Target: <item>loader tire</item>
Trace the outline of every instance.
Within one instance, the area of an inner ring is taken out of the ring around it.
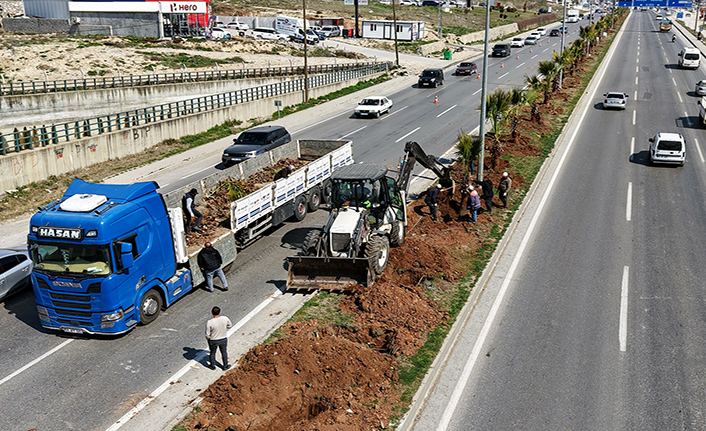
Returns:
[[[393,247],[397,247],[402,245],[404,241],[406,233],[406,228],[402,221],[396,221],[392,223],[390,235],[390,245]]]
[[[316,252],[318,244],[322,231],[319,229],[311,229],[306,235],[302,243],[303,253],[306,256],[316,256]]]
[[[379,235],[374,235],[369,240],[365,248],[365,257],[369,260],[371,268],[374,274],[379,275],[382,273],[387,263],[389,257],[390,245],[389,240],[387,236]]]

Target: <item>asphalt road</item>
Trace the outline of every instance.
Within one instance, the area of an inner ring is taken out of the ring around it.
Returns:
[[[444,364],[439,361],[436,382],[414,424],[409,418],[405,430],[555,430],[559,429],[632,430],[704,429],[704,400],[706,396],[706,358],[703,351],[705,322],[703,281],[706,271],[701,258],[704,252],[704,181],[703,132],[697,124],[698,114],[693,88],[696,81],[704,78],[703,67],[696,71],[677,69],[677,54],[686,41],[670,42],[671,34],[660,33],[653,12],[634,12],[626,23],[603,75],[599,70],[595,90],[589,86],[585,116],[576,118],[577,134],[567,133],[536,190],[538,198],[524,210],[515,238],[507,246],[514,251],[498,261],[496,270],[489,275],[486,290]],[[687,141],[687,161],[684,167],[652,167],[647,162],[648,138],[658,132],[679,132]],[[631,95],[627,110],[620,112],[602,110],[602,93],[620,90]]]
[[[3,302],[5,313],[0,314],[0,352],[0,366],[5,372],[0,375],[0,398],[3,404],[0,429],[106,429],[115,423],[124,413],[166,381],[192,359],[197,358],[205,346],[202,333],[210,309],[216,302],[234,322],[243,318],[266,299],[283,289],[286,272],[283,265],[284,258],[296,252],[309,225],[323,223],[325,212],[320,210],[301,223],[288,223],[245,249],[227,275],[231,287],[228,293],[195,291],[164,312],[155,323],[135,330],[121,337],[107,338],[67,337],[40,329],[31,292],[18,294]],[[342,106],[334,102],[304,123],[291,128],[294,139],[349,139],[354,141],[354,154],[357,162],[376,162],[396,166],[406,140],[417,140],[429,154],[442,155],[451,148],[460,128],[471,132],[478,124],[481,80],[471,77],[456,77],[447,71],[445,85],[437,89],[417,89],[415,84],[386,93],[395,103],[392,113],[377,119],[357,119],[351,115],[353,106]],[[490,91],[498,87],[524,86],[524,75],[535,75],[537,61],[551,59],[552,49],[558,49],[559,38],[551,38],[549,45],[544,37],[542,47],[516,49],[510,58],[489,60]],[[219,163],[222,145],[210,153],[206,152],[184,164],[179,163],[140,179],[157,181],[166,190],[173,190],[222,167]],[[572,25],[570,40],[577,36],[577,26]],[[190,375],[186,374],[180,379],[188,381]],[[440,103],[432,103],[437,94]],[[286,117],[280,123],[288,126]]]

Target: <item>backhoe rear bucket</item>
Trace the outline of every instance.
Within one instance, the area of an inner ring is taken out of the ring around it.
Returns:
[[[368,259],[359,258],[318,257],[308,256],[294,256],[287,257],[288,265],[287,289],[302,290],[316,290],[339,291],[349,290],[351,284],[356,284],[367,286],[372,286],[374,280]]]

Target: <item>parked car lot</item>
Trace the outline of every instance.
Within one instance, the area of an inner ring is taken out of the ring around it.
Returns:
[[[609,92],[604,94],[603,109],[618,109],[625,110],[626,108],[627,100],[629,96],[625,93],[621,92]]]
[[[285,144],[291,141],[291,134],[282,126],[263,126],[250,129],[243,132],[235,139],[233,144],[225,149],[222,156],[222,162],[226,166],[247,160],[272,149]]]
[[[478,69],[476,64],[472,62],[460,62],[456,68],[455,73],[457,75],[470,75],[477,72],[477,68]]]
[[[385,96],[369,96],[362,100],[355,109],[354,113],[356,117],[379,117],[385,113],[389,113],[393,105],[393,102]]]
[[[25,288],[31,287],[31,280],[32,262],[29,258],[25,250],[0,249],[0,299],[3,299],[9,295]]]

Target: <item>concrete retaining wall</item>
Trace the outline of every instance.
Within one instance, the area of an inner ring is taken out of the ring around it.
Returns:
[[[30,34],[57,33],[69,33],[71,25],[68,19],[26,18],[3,18],[2,23],[3,29],[8,32],[18,32]]]
[[[52,144],[46,147],[23,151],[0,157],[0,190],[5,191],[45,179],[52,175],[60,175],[98,163],[138,153],[167,139],[197,134],[203,132],[216,125],[232,120],[245,120],[272,115],[276,110],[273,100],[282,100],[282,107],[300,104],[303,100],[303,93],[293,93],[229,107],[122,130],[117,132],[90,137],[64,144]],[[316,98],[355,84],[361,80],[369,80],[381,74],[375,74],[309,90],[309,98]]]
[[[494,40],[501,39],[508,35],[515,33],[519,31],[518,25],[515,23],[510,24],[493,28],[490,28],[489,35],[489,40]],[[481,31],[468,34],[458,37],[462,43],[471,43],[484,40],[485,35],[485,31]]]

